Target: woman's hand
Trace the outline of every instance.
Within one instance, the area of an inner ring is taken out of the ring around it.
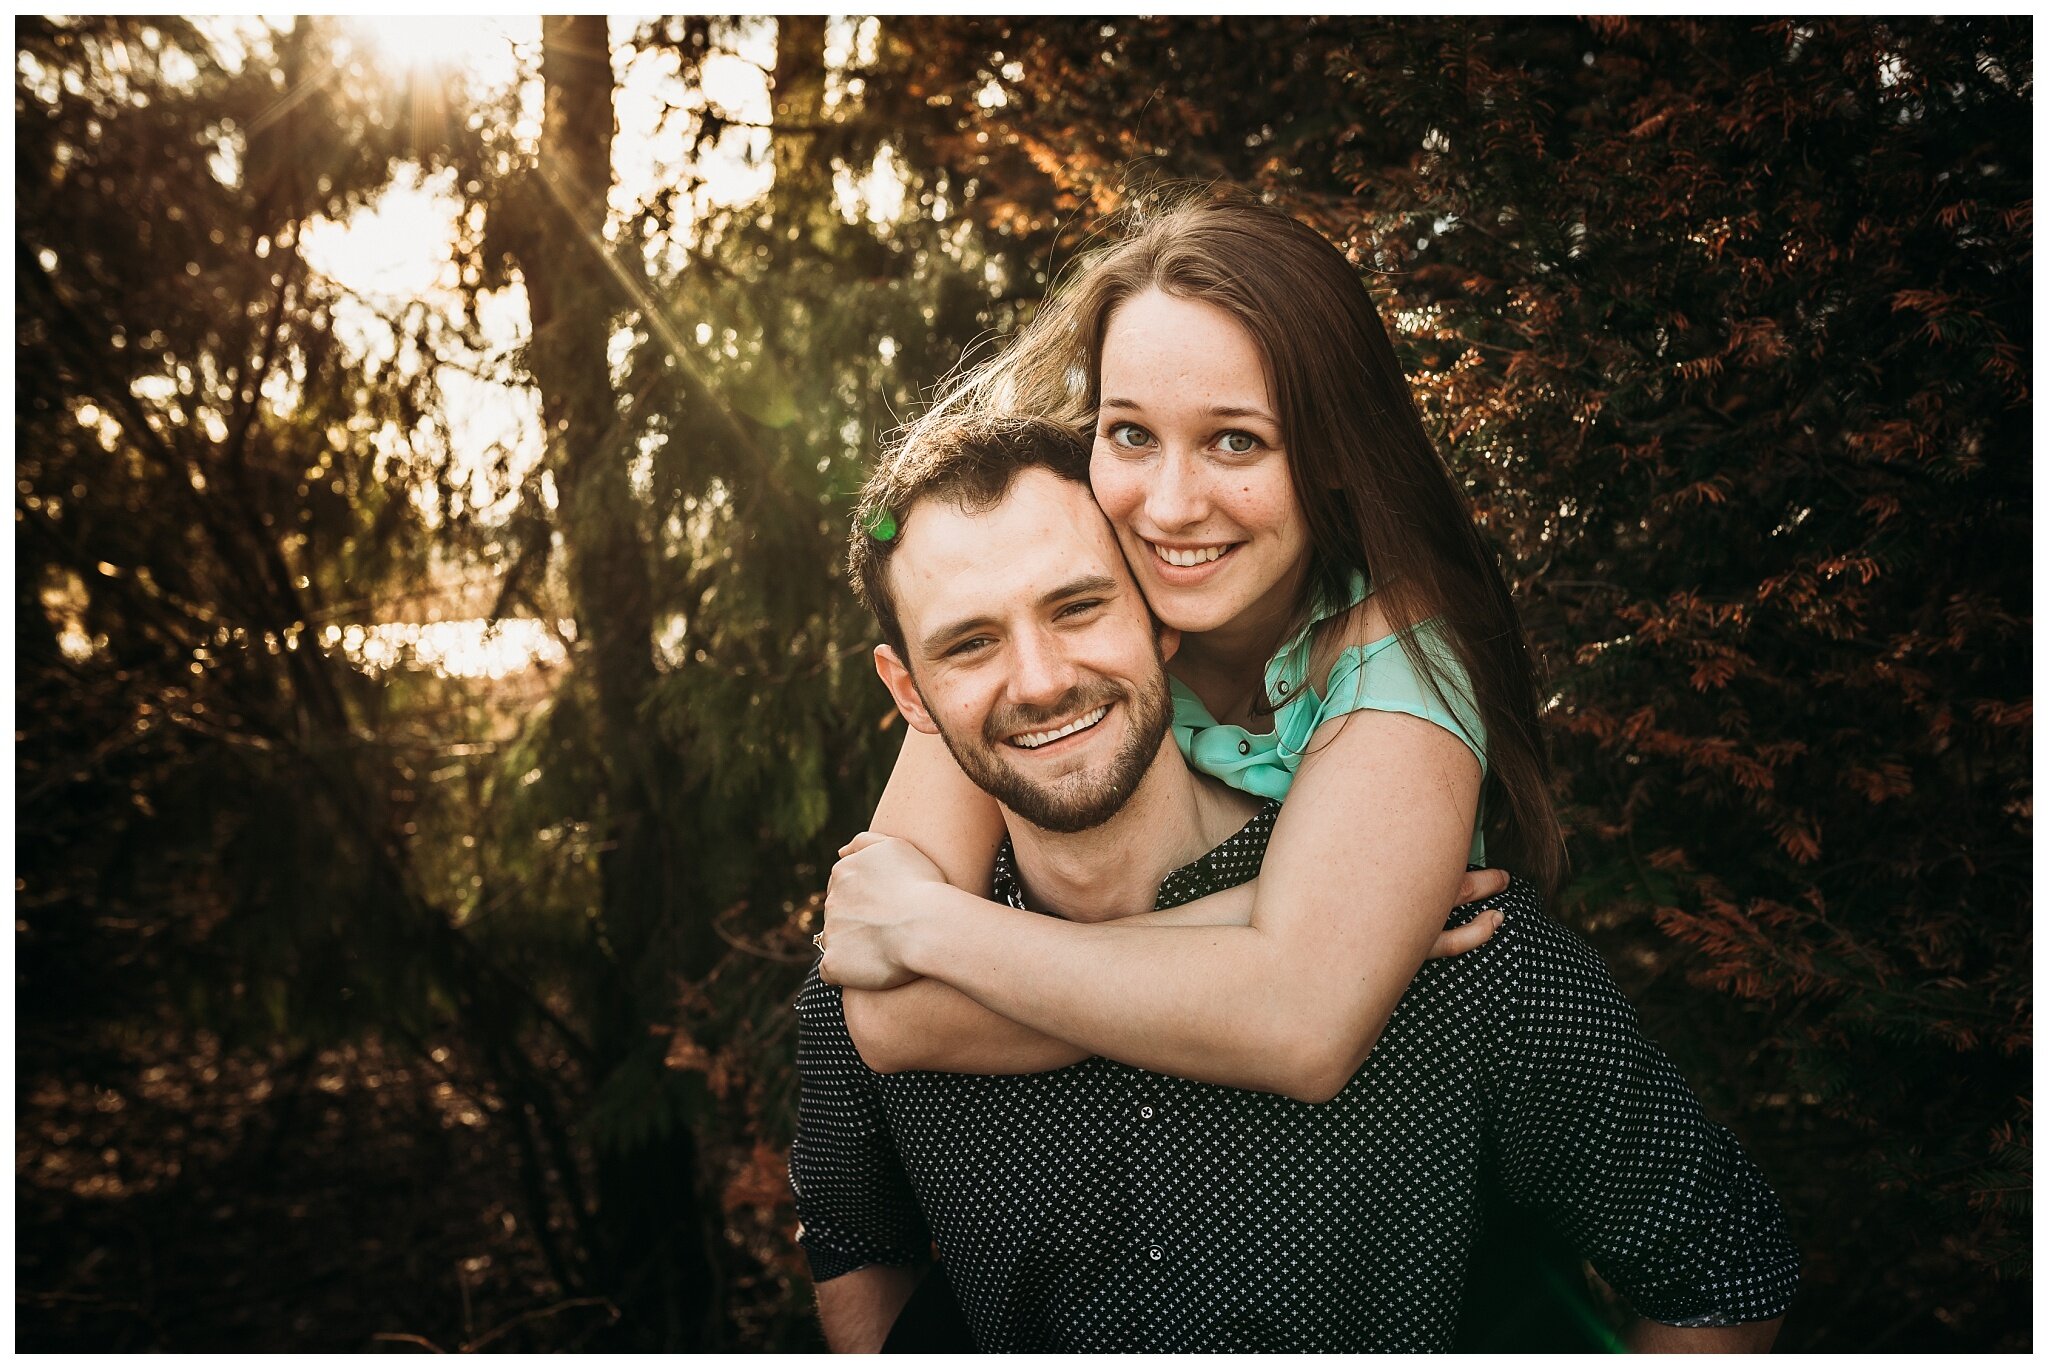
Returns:
[[[852,989],[885,990],[905,984],[917,977],[902,964],[902,937],[911,921],[947,885],[939,867],[910,842],[869,831],[861,833],[840,850],[840,858],[831,871],[825,903],[821,972],[824,981]]]
[[[1497,909],[1484,909],[1468,923],[1439,933],[1427,954],[1427,959],[1449,958],[1477,948],[1487,942],[1502,924],[1503,916]],[[1504,870],[1486,869],[1466,872],[1456,894],[1454,908],[1495,897],[1509,888],[1510,876]]]

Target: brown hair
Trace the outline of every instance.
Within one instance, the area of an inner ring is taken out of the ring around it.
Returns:
[[[917,504],[934,499],[968,511],[982,511],[1001,501],[1020,472],[1039,467],[1086,486],[1090,448],[1070,427],[1028,415],[973,413],[942,419],[928,418],[910,426],[880,459],[860,492],[849,549],[848,572],[854,591],[879,624],[885,641],[902,656],[906,646],[888,576],[888,566]]]
[[[1085,258],[1003,355],[953,379],[924,421],[943,422],[966,410],[1046,415],[1078,432],[1092,430],[1099,397],[1100,351],[1108,320],[1118,305],[1150,289],[1221,307],[1243,326],[1262,350],[1311,547],[1295,629],[1309,623],[1316,604],[1345,601],[1352,572],[1366,574],[1415,671],[1443,701],[1444,669],[1413,636],[1412,624],[1438,619],[1470,680],[1487,741],[1487,775],[1481,799],[1489,856],[1553,893],[1562,881],[1565,854],[1538,722],[1536,671],[1506,582],[1478,532],[1468,502],[1426,433],[1382,320],[1356,269],[1316,231],[1278,210],[1237,195],[1182,196],[1160,209],[1131,211],[1123,238]]]

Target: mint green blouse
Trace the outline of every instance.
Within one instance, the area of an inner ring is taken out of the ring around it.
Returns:
[[[1451,706],[1447,709],[1416,673],[1396,634],[1346,649],[1333,664],[1321,692],[1307,678],[1315,623],[1274,655],[1263,676],[1267,699],[1279,702],[1271,731],[1257,733],[1217,722],[1195,694],[1177,680],[1171,680],[1174,714],[1172,732],[1188,764],[1238,789],[1260,797],[1284,800],[1310,740],[1323,722],[1357,710],[1397,712],[1425,719],[1449,730],[1470,748],[1486,773],[1485,735],[1467,674],[1436,619],[1417,624],[1412,638],[1437,664]],[[1317,623],[1353,607],[1368,595],[1364,577],[1354,575],[1349,602],[1318,615]],[[1483,837],[1476,823],[1469,852],[1472,863],[1484,864]]]

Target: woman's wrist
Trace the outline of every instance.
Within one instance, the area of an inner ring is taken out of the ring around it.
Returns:
[[[987,901],[946,885],[937,885],[932,890],[932,897],[918,899],[892,929],[890,958],[905,971],[919,976],[945,980],[941,968],[946,960],[947,933],[965,918],[981,910]]]

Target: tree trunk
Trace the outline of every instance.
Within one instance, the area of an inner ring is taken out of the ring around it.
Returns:
[[[648,552],[607,360],[612,321],[621,301],[604,238],[614,122],[607,22],[603,17],[546,17],[543,21],[544,121],[539,154],[540,196],[534,259],[521,262],[534,323],[530,366],[541,392],[548,465],[554,476],[581,656],[597,705],[607,841],[601,859],[600,937],[610,979],[591,998],[593,1040],[602,1078],[652,1078],[656,1090],[675,1084],[658,1069],[646,1073],[652,1012],[671,1000],[675,973],[695,977],[708,971],[714,942],[690,894],[670,825],[684,819],[664,801],[678,792],[676,760],[648,743],[638,712],[657,682]],[[710,1227],[697,1191],[695,1145],[687,1127],[667,1125],[661,1096],[626,1102],[647,1109],[649,1125],[625,1127],[626,1139],[596,1138],[598,1266],[605,1289],[619,1304],[618,1348],[700,1349],[709,1338],[711,1271],[707,1256]]]
[[[774,205],[785,242],[816,233],[820,226],[815,217],[830,207],[830,165],[820,156],[818,131],[825,120],[825,16],[777,16],[775,69],[773,75],[773,123]]]

